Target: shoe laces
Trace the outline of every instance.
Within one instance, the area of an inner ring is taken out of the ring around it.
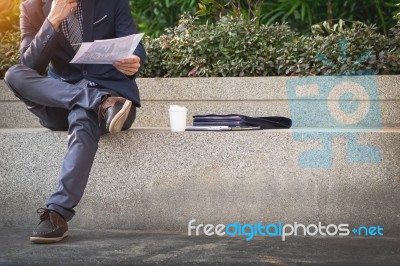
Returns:
[[[50,214],[50,210],[45,208],[41,208],[37,209],[37,212],[40,216],[40,221],[44,221],[45,220],[50,219],[49,214]]]

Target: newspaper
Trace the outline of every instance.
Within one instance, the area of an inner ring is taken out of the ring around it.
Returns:
[[[143,32],[142,34],[135,34],[124,37],[111,39],[101,40],[97,40],[93,42],[86,42],[82,43],[74,58],[72,59],[70,63],[89,64],[111,64],[116,61],[126,58],[130,57],[133,53],[143,36]]]

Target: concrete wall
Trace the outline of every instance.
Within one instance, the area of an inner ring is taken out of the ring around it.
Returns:
[[[400,167],[398,163],[400,156],[400,131],[395,129],[376,132],[359,132],[359,142],[372,145],[381,150],[381,161],[376,163],[349,163],[346,137],[335,138],[332,149],[333,163],[330,169],[306,169],[299,166],[298,157],[305,150],[321,148],[320,140],[301,142],[293,140],[291,130],[240,132],[194,132],[172,133],[167,130],[147,130],[133,129],[115,136],[106,136],[102,138],[85,196],[77,209],[77,215],[70,225],[80,228],[122,228],[185,231],[189,220],[196,219],[198,223],[216,223],[274,221],[313,223],[348,223],[352,226],[369,225],[380,225],[384,227],[388,236],[400,235],[399,201]],[[2,154],[0,161],[0,198],[2,213],[0,217],[0,226],[32,226],[36,220],[35,209],[44,205],[48,197],[56,188],[56,181],[66,144],[66,134],[39,129],[0,129],[0,143]],[[296,132],[305,135],[310,132],[306,131]]]

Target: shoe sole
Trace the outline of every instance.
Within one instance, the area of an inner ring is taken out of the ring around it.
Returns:
[[[54,243],[58,242],[62,240],[68,236],[68,231],[64,233],[63,236],[57,238],[53,238],[37,237],[30,237],[30,241],[36,243],[43,244]]]
[[[132,102],[128,100],[127,99],[119,112],[118,112],[112,120],[109,127],[109,132],[112,133],[117,133],[121,131],[124,124],[129,114],[132,104]]]

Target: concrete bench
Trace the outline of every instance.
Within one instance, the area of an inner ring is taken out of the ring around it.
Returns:
[[[143,107],[133,128],[116,136],[107,135],[102,138],[85,196],[77,209],[78,216],[70,223],[77,228],[106,228],[186,231],[188,222],[195,218],[197,223],[230,223],[236,221],[253,223],[257,221],[299,223],[347,223],[354,227],[379,225],[385,228],[385,236],[400,236],[399,201],[400,156],[399,101],[399,76],[377,76],[379,99],[371,99],[380,103],[382,125],[378,125],[372,120],[355,128],[343,126],[335,128],[313,127],[307,121],[290,130],[272,130],[237,132],[191,132],[173,133],[168,130],[168,104],[178,104],[187,106],[191,115],[202,113],[239,113],[251,115],[276,115],[291,116],[291,101],[303,101],[290,98],[285,88],[290,78],[283,77],[269,78],[148,79],[139,79],[142,90]],[[35,209],[42,206],[56,186],[56,180],[67,142],[66,132],[53,132],[39,127],[32,116],[0,83],[0,151],[0,203],[2,210],[0,226],[31,226],[36,217]],[[301,157],[323,149],[328,156],[304,162]],[[329,163],[320,167],[305,167],[304,163],[314,162]],[[312,110],[318,100],[305,100],[305,106]],[[365,158],[359,158],[365,147],[380,154],[365,153]],[[318,120],[318,114],[309,118]],[[323,136],[329,136],[330,142],[325,140]],[[338,103],[341,99],[329,99]]]

